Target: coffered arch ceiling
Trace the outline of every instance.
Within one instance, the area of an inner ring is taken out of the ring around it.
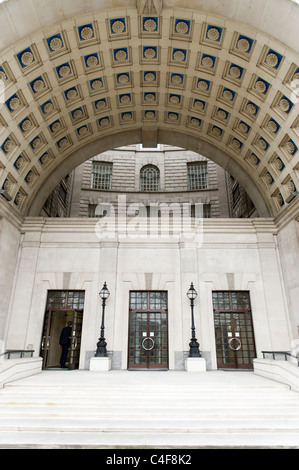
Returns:
[[[166,8],[159,12],[160,0],[154,0],[151,4],[152,11],[133,8],[92,11],[65,19],[31,33],[2,51],[0,59],[0,77],[4,82],[0,118],[0,187],[12,197],[10,204],[23,215],[38,213],[39,207],[61,177],[86,158],[123,143],[141,142],[149,147],[162,140],[203,152],[208,149],[206,156],[215,160],[243,183],[254,202],[263,196],[264,206],[260,203],[261,215],[275,215],[284,207],[286,198],[299,186],[298,176],[299,168],[299,111],[296,87],[299,76],[299,58],[296,52],[277,39],[236,20],[194,9]]]

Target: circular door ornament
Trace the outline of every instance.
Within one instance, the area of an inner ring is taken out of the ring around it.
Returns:
[[[241,342],[238,338],[234,337],[232,338],[228,341],[228,342],[230,349],[234,351],[237,351],[241,349]]]
[[[153,339],[151,337],[148,337],[144,338],[142,342],[142,346],[144,350],[149,351],[153,349],[154,348],[154,344],[155,344]]]

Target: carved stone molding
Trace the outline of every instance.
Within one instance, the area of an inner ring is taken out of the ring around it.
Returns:
[[[137,0],[137,8],[138,14],[158,14],[158,15],[162,13],[163,5],[163,0]]]

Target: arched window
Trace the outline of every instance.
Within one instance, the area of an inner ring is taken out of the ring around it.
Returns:
[[[150,165],[146,165],[141,169],[140,174],[140,190],[143,191],[159,191],[160,187],[160,172],[159,170],[156,166],[148,164]]]

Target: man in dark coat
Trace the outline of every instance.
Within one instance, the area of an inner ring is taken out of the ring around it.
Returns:
[[[60,337],[59,343],[62,349],[62,351],[60,361],[61,368],[64,368],[69,348],[70,348],[71,337],[72,329],[72,322],[68,322],[68,325],[62,329]]]

